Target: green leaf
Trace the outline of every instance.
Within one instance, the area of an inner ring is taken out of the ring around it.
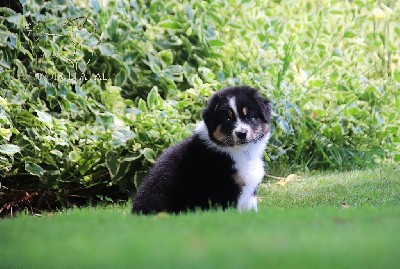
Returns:
[[[31,174],[37,176],[43,176],[44,174],[44,169],[40,166],[38,164],[32,163],[26,163],[25,166],[25,170]]]
[[[142,112],[148,112],[147,106],[145,101],[143,99],[139,99],[138,105],[138,109]]]
[[[336,15],[340,15],[344,13],[344,10],[339,8],[332,8],[331,10],[330,8],[330,13]]]
[[[52,119],[51,115],[45,112],[40,111],[36,110],[37,115],[40,121],[41,121],[47,124],[51,124],[52,120]]]
[[[80,155],[77,151],[78,150],[69,152],[68,156],[68,160],[71,162],[76,163],[80,160],[81,160],[81,156]]]
[[[48,85],[50,86],[46,87],[46,93],[48,96],[55,97],[57,93],[56,90],[56,88],[52,85]]]
[[[351,30],[347,30],[344,34],[344,37],[347,38],[352,38],[357,36],[357,33],[355,31]]]
[[[115,79],[115,84],[118,85],[122,86],[123,85],[127,82],[127,78],[126,74],[124,70],[120,70],[116,76]]]
[[[209,39],[208,41],[210,46],[221,46],[225,45],[225,42],[222,41],[218,39]]]
[[[95,14],[99,13],[101,9],[101,8],[100,4],[98,0],[90,0],[90,4]]]
[[[124,98],[122,98],[120,93],[122,89],[120,87],[116,86],[112,86],[108,84],[107,83],[106,89],[102,93],[101,99],[103,104],[111,111],[113,111],[113,109],[124,109],[126,106],[124,102]]]
[[[135,187],[137,188],[141,183],[145,177],[146,176],[146,172],[144,171],[136,171],[134,175],[134,179]]]
[[[182,74],[183,72],[183,67],[180,65],[171,65],[167,67],[169,71],[170,70],[173,74],[177,75],[175,74]]]
[[[21,150],[19,146],[12,144],[6,144],[4,145],[0,145],[0,153],[8,155],[13,155],[20,152]]]
[[[115,54],[116,53],[115,46],[111,45],[113,44],[105,43],[101,43],[98,47],[101,53],[102,54],[106,56],[111,56]]]
[[[107,33],[112,40],[115,41],[116,41],[117,36],[118,22],[118,16],[116,15],[112,15],[110,19],[107,26]]]
[[[179,23],[179,22],[168,20],[164,21],[163,21],[158,24],[158,26],[162,27],[163,28],[172,29],[176,30],[179,29],[183,29],[182,24]]]
[[[121,162],[132,162],[136,160],[141,158],[142,155],[136,152],[135,153],[128,155],[121,160]]]
[[[340,138],[344,133],[344,129],[342,125],[340,124],[336,124],[332,126],[331,130],[334,135],[338,138]]]
[[[25,24],[25,19],[23,15],[18,13],[17,14],[10,16],[6,18],[7,21],[14,24],[19,28],[23,28]]]
[[[55,155],[60,158],[63,156],[62,152],[58,150],[54,149],[49,152]]]
[[[186,4],[185,5],[185,12],[191,22],[193,22],[194,18],[193,10],[190,5]]]
[[[12,135],[12,131],[10,129],[2,128],[0,126],[0,137],[1,137],[6,140],[9,141]]]
[[[400,83],[400,70],[398,69],[394,69],[393,76],[396,82]]]
[[[97,122],[102,124],[106,129],[110,128],[114,123],[114,116],[112,114],[108,113],[100,113],[97,118]]]
[[[117,173],[113,179],[113,183],[118,183],[120,187],[122,187],[123,190],[125,190],[127,186],[126,182],[126,178],[127,178],[131,168],[132,163],[130,162],[124,162],[119,165]]]
[[[106,156],[106,165],[111,177],[113,178],[117,174],[118,166],[119,166],[117,160],[117,154],[114,152],[107,152],[105,158]]]
[[[140,151],[141,153],[145,158],[147,160],[151,163],[155,163],[156,155],[154,151],[155,150],[153,150],[149,148],[145,148]]]
[[[159,52],[159,56],[165,64],[166,65],[172,65],[173,63],[173,54],[171,50],[169,48],[168,50],[164,50]]]
[[[289,134],[290,132],[290,127],[287,121],[285,120],[281,117],[277,120],[277,124],[279,128],[280,127],[286,134]]]
[[[323,85],[323,81],[319,79],[314,79],[316,80],[309,80],[309,87],[312,88],[312,87],[321,88]]]
[[[156,86],[152,88],[147,97],[147,104],[150,109],[154,109],[157,105],[159,103],[159,99],[160,97],[158,93],[158,89]]]

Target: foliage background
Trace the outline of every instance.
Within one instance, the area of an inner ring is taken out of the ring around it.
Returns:
[[[396,1],[251,1],[247,0],[213,1],[146,1],[126,0],[104,1],[92,0],[86,4],[70,0],[35,1],[23,0],[21,14],[4,7],[0,11],[0,212],[26,207],[31,210],[106,200],[126,199],[140,182],[145,172],[162,150],[188,136],[208,98],[214,91],[229,86],[246,84],[258,89],[274,103],[273,135],[265,156],[270,173],[286,173],[290,170],[345,170],[370,166],[381,162],[400,161],[399,100],[400,76],[400,3]]]

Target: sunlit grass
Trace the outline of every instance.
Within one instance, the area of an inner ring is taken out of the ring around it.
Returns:
[[[270,181],[261,185],[259,189],[259,194],[261,197],[261,207],[264,208],[276,207],[281,208],[304,207],[330,206],[339,207],[343,205],[348,206],[370,206],[389,205],[400,206],[400,169],[393,167],[384,167],[371,170],[345,172],[339,173],[320,173],[316,175],[300,175],[299,179],[282,186]]]
[[[0,221],[1,268],[199,268],[368,268],[395,268],[400,262],[398,251],[400,244],[400,209],[399,204],[400,183],[399,170],[393,167],[373,170],[306,176],[283,187],[274,183],[263,185],[260,191],[260,209],[258,213],[251,212],[239,214],[236,210],[200,212],[177,215],[136,216],[129,214],[130,205],[101,208],[74,209],[59,213],[45,214],[41,217],[26,215]]]

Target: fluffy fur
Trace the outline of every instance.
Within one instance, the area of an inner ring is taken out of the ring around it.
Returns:
[[[133,202],[132,212],[146,214],[161,212],[177,213],[188,210],[203,209],[218,207],[226,208],[230,206],[236,206],[239,211],[246,210],[257,210],[257,203],[256,190],[264,175],[263,153],[270,136],[269,124],[271,113],[270,104],[253,88],[244,86],[224,89],[215,93],[211,98],[202,115],[204,119],[197,126],[192,136],[165,151],[150,170],[138,190]]]

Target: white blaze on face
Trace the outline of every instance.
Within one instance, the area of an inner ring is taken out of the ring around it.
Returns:
[[[229,105],[234,112],[235,116],[238,117],[237,105],[236,104],[236,99],[235,97],[231,97],[229,100]]]
[[[241,139],[237,136],[237,133],[245,133],[246,135],[246,140],[248,140],[249,139],[251,134],[252,134],[252,129],[249,125],[244,123],[240,120],[235,97],[231,97],[229,100],[229,105],[232,110],[234,113],[236,120],[234,129],[232,131],[232,135],[236,141]]]

